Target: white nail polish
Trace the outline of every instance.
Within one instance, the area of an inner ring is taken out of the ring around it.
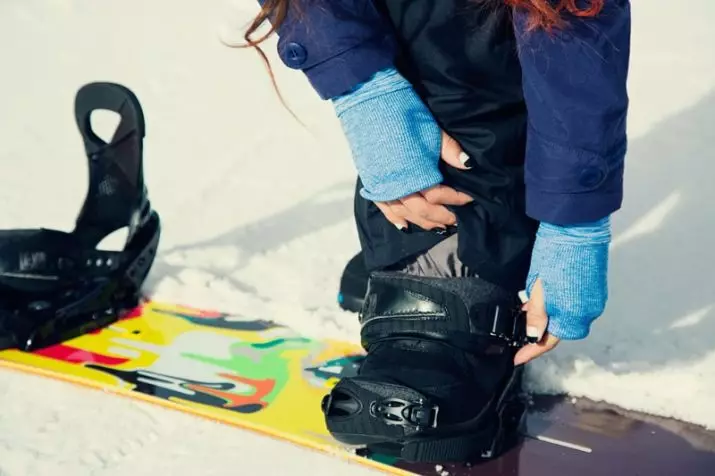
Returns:
[[[459,156],[460,163],[463,165],[470,159],[470,156],[464,152],[461,152]]]
[[[539,336],[539,329],[533,326],[527,326],[526,331],[527,336],[529,337],[538,338]]]
[[[519,290],[518,296],[522,303],[523,304],[527,302],[528,301],[528,297],[526,291],[524,290],[520,291]]]
[[[404,230],[406,227],[404,225],[400,224],[394,224],[396,228],[400,231]]]

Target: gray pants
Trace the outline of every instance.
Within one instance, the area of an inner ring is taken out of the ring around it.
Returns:
[[[458,242],[457,233],[438,243],[405,266],[392,269],[392,271],[402,272],[411,275],[427,277],[441,277],[445,278],[456,277],[473,277],[477,275],[469,271],[467,267],[460,261],[457,254]]]

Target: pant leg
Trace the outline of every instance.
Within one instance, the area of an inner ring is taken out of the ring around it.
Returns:
[[[466,277],[473,277],[478,276],[475,272],[469,269],[460,259],[458,253],[458,235],[454,234],[439,242],[431,248],[417,255],[395,265],[389,268],[392,271],[401,272],[406,274],[423,277],[438,277],[443,278]]]
[[[474,197],[474,203],[452,209],[458,217],[457,258],[484,279],[507,289],[522,290],[528,270],[537,224],[526,216],[523,168],[526,133],[526,112],[521,84],[521,72],[516,50],[516,43],[508,9],[487,7],[475,8],[473,0],[376,0],[377,5],[392,22],[401,47],[398,68],[413,84],[443,129],[458,141],[475,164],[471,170],[460,170],[441,163],[445,183]],[[402,233],[384,218],[377,207],[356,194],[355,215],[359,236],[369,271],[383,269],[425,252],[447,238],[416,227],[408,234]]]

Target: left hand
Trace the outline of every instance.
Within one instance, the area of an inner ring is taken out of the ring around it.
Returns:
[[[389,221],[399,229],[406,230],[411,222],[425,230],[446,230],[446,227],[456,225],[457,219],[455,215],[444,206],[446,205],[461,206],[473,201],[472,197],[462,192],[457,191],[450,187],[440,184],[407,196],[397,200],[382,202],[374,202],[385,217]]]
[[[546,311],[543,287],[541,280],[537,279],[534,285],[528,302],[524,304],[523,308],[526,312],[526,316],[527,336],[542,336],[536,343],[526,345],[519,350],[515,356],[514,361],[514,365],[522,365],[538,357],[555,348],[561,340],[546,331],[549,319]]]
[[[423,190],[406,196],[396,200],[374,202],[385,217],[389,221],[399,229],[404,231],[409,228],[409,223],[415,224],[425,230],[446,231],[446,227],[456,225],[457,217],[444,205],[460,206],[472,202],[473,198],[441,183]],[[464,170],[470,169],[470,160],[457,141],[441,130],[441,143],[440,158],[452,167]]]

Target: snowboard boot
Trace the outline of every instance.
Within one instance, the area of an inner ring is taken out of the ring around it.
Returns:
[[[150,206],[143,177],[142,143],[145,132],[144,116],[139,102],[132,92],[120,85],[111,83],[90,83],[79,89],[75,99],[75,119],[83,140],[89,167],[89,185],[86,197],[72,232],[43,229],[0,230],[0,349],[17,348],[27,351],[39,349],[106,326],[139,303],[141,287],[155,259],[160,235],[160,217]],[[107,144],[92,131],[90,114],[100,108],[119,113],[121,120],[112,139]],[[122,228],[129,229],[125,245],[121,251],[106,251],[96,248],[105,237]]]
[[[363,253],[359,252],[347,263],[340,280],[340,286],[338,294],[338,305],[344,310],[357,313],[361,309],[367,290],[367,285],[369,277],[369,273],[366,268]]]
[[[526,407],[519,395],[522,369],[513,365],[514,354],[525,342],[525,317],[518,297],[478,278],[425,278],[394,272],[381,272],[372,274],[365,302],[360,314],[362,344],[367,353],[356,376],[343,378],[321,402],[328,430],[336,440],[348,445],[365,446],[367,451],[391,455],[410,462],[469,462],[498,455],[513,442]]]

